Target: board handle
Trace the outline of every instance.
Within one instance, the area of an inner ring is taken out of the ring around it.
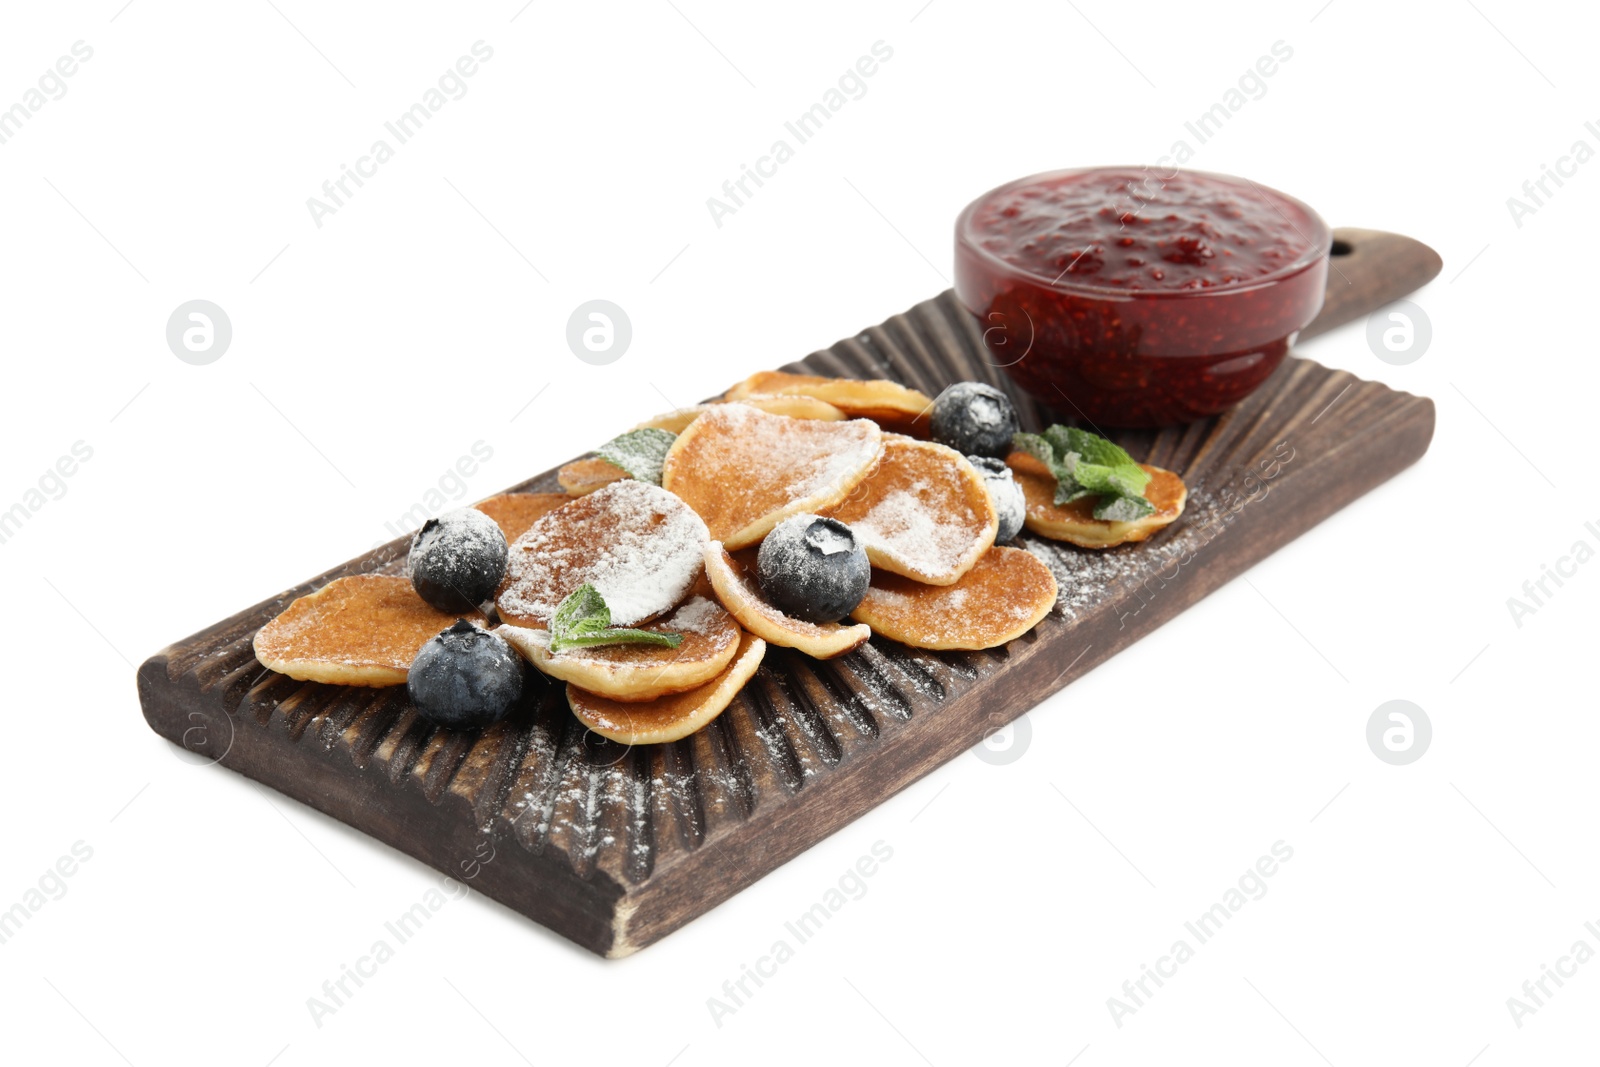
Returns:
[[[1338,228],[1333,230],[1333,244],[1324,303],[1317,317],[1299,333],[1298,340],[1303,341],[1371,313],[1417,290],[1438,275],[1442,268],[1442,259],[1432,248],[1412,238],[1388,232],[1357,228]]]

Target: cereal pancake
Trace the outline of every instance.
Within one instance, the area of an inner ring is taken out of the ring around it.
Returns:
[[[412,660],[427,642],[461,618],[480,624],[487,620],[477,611],[460,614],[436,611],[419,596],[408,578],[382,575],[353,575],[335,579],[317,591],[298,598],[254,635],[255,656],[263,666],[298,680],[365,687],[404,686]]]
[[[883,435],[875,424],[865,419],[831,422],[771,415],[741,403],[712,405],[678,436],[665,458],[662,484],[703,518],[712,538],[732,550],[756,543],[781,520],[795,514],[813,512],[843,500],[867,475],[883,454]]]
[[[715,600],[693,595],[671,613],[641,628],[652,631],[679,634],[683,639],[677,648],[640,644],[621,644],[550,652],[550,631],[513,625],[501,625],[496,631],[543,673],[609,699],[626,702],[645,701],[699,687],[717,677],[735,658],[743,631],[733,617]]]
[[[721,544],[712,541],[705,549],[706,574],[720,601],[748,631],[775,645],[794,648],[815,658],[827,659],[842,655],[865,643],[871,636],[870,627],[863,625],[845,625],[838,623],[810,623],[787,615],[766,601],[753,581],[746,575],[744,567],[730,556]]]
[[[870,626],[873,631],[916,648],[977,650],[996,647],[1024,634],[1046,616],[1057,601],[1057,583],[1047,567],[1026,550],[996,546],[957,582],[947,586],[930,586],[896,575],[875,571],[872,585],[851,617]]]
[[[842,421],[848,417],[838,408],[822,400],[799,394],[776,395],[754,394],[741,398],[739,402],[772,414],[804,419],[814,419],[824,421]],[[657,416],[639,425],[634,429],[657,428],[680,434],[696,418],[715,405],[705,404],[680,409]]]
[[[887,430],[926,438],[928,430],[928,416],[934,401],[921,392],[884,379],[864,380],[802,375],[778,371],[760,371],[728,390],[723,399],[738,400],[757,394],[800,394],[831,403],[850,417],[871,419]]]
[[[591,457],[570,462],[559,469],[557,476],[558,482],[570,497],[584,496],[597,490],[605,485],[628,478],[627,472],[606,460],[598,457]]]
[[[575,716],[587,727],[600,735],[627,745],[672,742],[692,734],[722,713],[759,667],[766,649],[765,641],[749,633],[742,633],[736,656],[719,676],[698,688],[650,701],[633,703],[616,701],[585,691],[569,683],[567,687],[568,703]]]
[[[561,601],[585,584],[592,584],[604,598],[616,627],[634,626],[679,604],[702,573],[702,548],[709,539],[704,522],[675,495],[648,483],[624,478],[540,517],[509,549],[506,580],[495,601],[502,621],[547,629]]]
[[[1061,506],[1054,503],[1056,480],[1040,459],[1023,452],[1013,452],[1006,460],[1023,490],[1026,501],[1025,527],[1039,535],[1068,542],[1086,548],[1104,548],[1143,540],[1180,517],[1186,504],[1187,490],[1181,479],[1171,471],[1141,464],[1141,468],[1151,476],[1143,494],[1156,509],[1152,514],[1131,522],[1114,522],[1093,517],[1094,497],[1084,497]]]
[[[566,494],[543,493],[505,493],[488,498],[473,505],[475,509],[486,514],[500,526],[508,544],[512,543],[536,521],[549,512],[570,502],[572,498]]]
[[[932,585],[949,585],[960,579],[993,544],[998,530],[998,515],[983,477],[967,459],[946,446],[897,435],[887,436],[883,460],[846,500],[821,513],[849,525],[874,566]]]

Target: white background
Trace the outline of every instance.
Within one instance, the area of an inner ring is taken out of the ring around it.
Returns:
[[[93,855],[0,951],[1,1038],[8,1062],[297,1064],[342,1062],[917,1063],[1559,1063],[1593,1054],[1600,962],[1587,964],[1518,1028],[1505,1002],[1600,922],[1593,663],[1600,562],[1587,564],[1518,627],[1505,603],[1600,522],[1593,472],[1593,263],[1600,162],[1586,164],[1518,227],[1505,202],[1582,137],[1597,149],[1592,23],[1577,5],[1319,0],[1231,5],[903,2],[766,5],[656,0],[626,4],[345,4],[102,0],[6,8],[0,36],[0,107],[16,102],[79,39],[95,53],[0,152],[5,386],[0,509],[17,502],[80,439],[94,454],[1,550],[7,719],[0,910],[17,902],[79,840]],[[1432,346],[1408,367],[1379,362],[1358,323],[1304,346],[1304,355],[1436,399],[1439,431],[1427,458],[1028,715],[1031,745],[1006,767],[964,755],[664,942],[623,963],[605,963],[477,895],[451,904],[319,1028],[306,1002],[438,880],[419,863],[223,769],[189,767],[142,722],[132,668],[164,645],[373,545],[479,439],[494,449],[465,498],[487,496],[645,417],[831,343],[947,286],[953,216],[987,187],[1049,167],[1155,161],[1279,39],[1294,55],[1191,163],[1291,191],[1338,224],[1402,231],[1438,248],[1445,272],[1414,298],[1432,321]],[[894,849],[868,889],[719,1028],[707,1002],[879,839]],[[1295,851],[1254,902],[1119,1029],[1106,1005],[1279,839]],[[319,230],[305,204],[481,39],[495,50],[466,88]],[[881,39],[894,54],[830,123],[719,229],[704,204]],[[626,308],[635,340],[619,363],[589,367],[565,347],[567,315],[591,297]],[[226,308],[235,339],[218,363],[186,366],[165,345],[168,314],[194,297]],[[1395,697],[1425,708],[1435,740],[1418,763],[1386,766],[1365,745],[1368,715]]]

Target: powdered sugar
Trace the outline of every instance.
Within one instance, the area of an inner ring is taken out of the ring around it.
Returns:
[[[799,419],[772,415],[741,403],[714,405],[691,424],[668,457],[662,484],[680,495],[706,520],[713,536],[735,548],[754,543],[778,521],[791,514],[815,510],[835,502],[856,485],[883,453],[882,435],[876,424],[862,419],[837,422]]]
[[[1057,612],[1070,620],[1111,603],[1124,619],[1136,614],[1193,564],[1196,557],[1235,520],[1236,512],[1218,505],[1214,497],[1202,490],[1191,491],[1183,520],[1158,540],[1105,549],[1088,550],[1027,535],[1018,542],[1050,569],[1058,584]]]
[[[694,596],[680,606],[662,622],[661,628],[670,631],[711,635],[722,628],[728,613],[719,603],[701,596]]]
[[[491,596],[504,575],[508,549],[505,537],[498,523],[488,515],[472,507],[453,509],[427,521],[414,537],[407,559],[407,572],[421,595],[438,607],[464,610]]]
[[[1016,480],[1011,469],[1001,460],[990,457],[968,455],[967,459],[984,479],[998,516],[998,529],[995,543],[1005,543],[1013,540],[1022,529],[1026,519],[1026,498],[1021,486]]]
[[[668,609],[683,598],[702,569],[702,546],[709,540],[705,523],[673,494],[641,481],[617,481],[540,519],[511,546],[507,586],[497,600],[502,616],[540,626],[547,626],[561,600],[585,583],[594,585],[607,602],[614,626],[630,626]]]
[[[861,518],[851,523],[852,530],[866,548],[877,548],[892,554],[906,565],[924,573],[937,574],[948,570],[972,551],[975,519],[971,508],[962,508],[955,516],[944,513],[952,501],[951,495],[939,492],[926,481],[918,481],[906,489],[890,492]]]
[[[806,540],[826,557],[842,552],[847,552],[855,549],[855,542],[852,537],[831,526],[819,523],[810,527],[806,535]],[[816,518],[813,516],[805,516],[804,518]]]
[[[781,419],[744,404],[729,404],[716,416],[730,418],[731,432],[748,434],[748,442],[752,445],[751,472],[758,474],[769,472],[785,474],[784,492],[793,500],[825,493],[869,463],[881,449],[881,436],[874,425],[863,420],[840,423],[805,422],[798,420],[773,421]],[[802,442],[810,439],[823,443],[826,449],[805,456]],[[753,423],[764,422],[766,438]],[[768,447],[758,447],[762,440],[770,442]]]

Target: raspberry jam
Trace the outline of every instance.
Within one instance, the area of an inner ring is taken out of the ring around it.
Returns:
[[[996,188],[967,207],[956,223],[955,291],[977,319],[992,359],[1044,405],[1097,425],[1140,427],[1183,422],[1223,412],[1258,387],[1282,361],[1296,335],[1321,310],[1332,234],[1318,215],[1298,200],[1242,179],[1200,172],[1129,167],[1050,172]]]

